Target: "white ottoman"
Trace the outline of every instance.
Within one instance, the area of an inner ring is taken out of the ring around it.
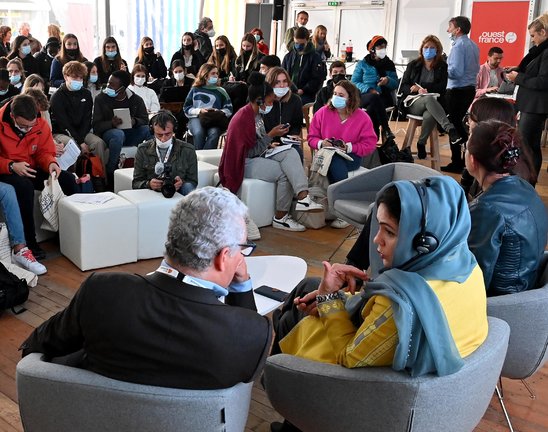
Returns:
[[[135,157],[137,150],[137,146],[123,146],[121,150],[120,155],[125,157],[126,159],[135,158]]]
[[[121,169],[116,169],[114,172],[114,191],[116,194],[121,191],[126,190],[132,190],[132,185],[134,168],[123,168]]]
[[[83,271],[91,269],[106,267],[137,261],[137,209],[135,205],[111,192],[105,192],[96,194],[78,194],[62,199],[59,204],[59,232],[61,253],[68,258]],[[90,198],[108,196],[110,200],[101,204],[95,204],[83,203],[75,201],[80,195],[86,195]]]
[[[197,150],[196,149],[196,153],[198,161],[201,161],[209,163],[213,165],[219,166],[221,157],[222,156],[223,148],[220,149]]]
[[[161,193],[153,191],[149,189],[143,189],[139,190],[125,190],[120,192],[119,195],[134,205],[137,210],[137,259],[147,259],[160,257],[164,255],[165,245],[171,212],[174,207],[183,196],[177,192],[172,198],[165,198]]]
[[[198,183],[197,187],[199,188],[207,186],[215,186],[216,184],[214,179],[216,174],[218,170],[218,166],[214,165],[210,163],[198,160]]]

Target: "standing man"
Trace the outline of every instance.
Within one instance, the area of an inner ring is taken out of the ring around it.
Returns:
[[[503,81],[504,75],[504,69],[500,67],[503,57],[503,50],[499,47],[491,47],[488,52],[488,60],[480,67],[476,82],[476,91],[475,98],[479,98],[487,93],[496,93]]]
[[[23,356],[33,352],[44,353],[48,359],[78,352],[82,354],[81,367],[114,379],[141,384],[184,389],[219,389],[254,380],[262,369],[271,344],[272,328],[269,320],[257,314],[250,278],[244,257],[252,252],[255,245],[246,243],[246,207],[234,194],[221,188],[205,187],[195,191],[180,200],[172,213],[167,237],[165,257],[156,271],[145,276],[122,273],[94,273],[83,283],[68,307],[38,327],[22,345]],[[219,298],[224,296],[224,304]]]
[[[213,51],[212,44],[210,38],[215,37],[215,32],[211,18],[207,17],[203,17],[200,21],[197,29],[194,34],[198,43],[198,49],[204,58],[207,63]]]
[[[284,42],[286,47],[288,51],[292,50],[294,43],[294,35],[296,30],[300,27],[306,27],[309,19],[309,15],[305,10],[298,12],[295,26],[291,27],[287,29],[284,38]]]
[[[476,77],[479,71],[479,48],[468,36],[471,29],[470,20],[463,15],[449,19],[448,32],[453,45],[448,58],[448,80],[446,98],[449,116],[458,133],[458,138],[450,140],[451,156],[451,161],[447,166],[441,167],[442,171],[460,174],[464,168],[464,163],[462,147],[467,141],[468,136],[462,122],[464,116],[475,96]]]

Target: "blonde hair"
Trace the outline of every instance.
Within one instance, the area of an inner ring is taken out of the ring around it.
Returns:
[[[528,29],[532,29],[537,32],[539,32],[544,29],[544,30],[548,32],[548,12],[546,12],[536,18],[529,24]]]

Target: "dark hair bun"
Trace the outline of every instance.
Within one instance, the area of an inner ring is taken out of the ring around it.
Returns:
[[[252,86],[260,86],[264,84],[265,80],[265,76],[259,72],[253,71],[250,75],[248,79],[248,84]]]

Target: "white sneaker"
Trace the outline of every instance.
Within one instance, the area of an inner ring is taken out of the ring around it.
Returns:
[[[336,218],[330,225],[331,227],[337,229],[342,229],[347,228],[350,224],[347,222],[339,218]]]
[[[42,275],[47,272],[47,268],[36,260],[32,252],[29,248],[25,247],[20,250],[20,251],[13,255],[12,260],[23,268],[37,275]]]
[[[253,241],[261,239],[261,235],[258,227],[253,220],[249,217],[246,219],[247,235],[247,239]]]
[[[278,229],[290,231],[301,232],[306,230],[305,226],[300,224],[293,219],[288,213],[280,219],[274,217],[273,220],[272,226]]]
[[[298,200],[295,209],[295,211],[305,211],[316,212],[323,211],[324,209],[322,205],[311,200],[310,195],[307,195],[304,199],[300,200]]]

